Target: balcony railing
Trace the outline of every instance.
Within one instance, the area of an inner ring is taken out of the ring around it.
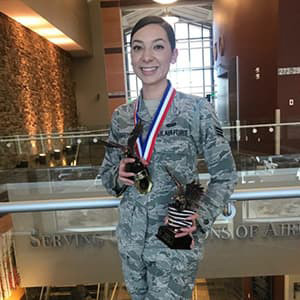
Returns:
[[[4,203],[0,203],[0,214],[14,213],[35,212],[51,211],[72,210],[86,209],[109,208],[115,208],[119,206],[120,200],[114,197],[106,197],[104,198],[91,198],[79,199],[63,200],[65,199],[57,200],[49,200],[21,201]],[[262,200],[287,199],[292,198],[300,198],[300,188],[296,188],[289,189],[283,188],[281,189],[267,190],[241,191],[237,191],[233,193],[231,197],[231,201],[239,201]]]
[[[91,166],[100,165],[104,154],[104,148],[98,140],[107,138],[108,130],[95,130],[93,131],[78,131],[48,134],[42,133],[34,135],[22,135],[4,136],[0,137],[0,169],[28,168],[33,169],[78,166]],[[223,126],[224,135],[230,142],[237,165],[238,170],[254,170],[258,168],[276,168],[300,166],[299,144],[300,128],[300,122],[276,123],[242,124],[235,126]],[[201,161],[199,171],[205,174],[205,168],[202,168]]]

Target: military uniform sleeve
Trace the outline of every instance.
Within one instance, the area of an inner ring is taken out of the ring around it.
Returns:
[[[199,100],[202,102],[200,108],[200,124],[199,141],[208,170],[210,176],[210,180],[206,191],[203,197],[198,211],[200,228],[203,233],[211,228],[218,215],[222,212],[225,205],[228,201],[234,189],[237,179],[236,168],[229,144],[225,138],[220,124],[215,113],[209,103],[204,100]]]
[[[124,191],[126,187],[125,185],[121,185],[118,179],[118,174],[120,161],[122,158],[122,154],[120,150],[116,148],[106,147],[105,155],[101,166],[99,172],[101,176],[102,183],[106,189],[108,193],[113,195],[120,196]],[[119,140],[117,134],[119,132],[118,115],[118,111],[114,111],[112,118],[110,131],[108,141],[119,143]]]

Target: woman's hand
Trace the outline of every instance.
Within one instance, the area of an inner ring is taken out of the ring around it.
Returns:
[[[129,163],[133,163],[135,162],[135,158],[123,158],[120,162],[119,169],[118,180],[122,183],[126,185],[134,185],[134,181],[131,179],[128,178],[133,177],[137,174],[131,172],[127,172],[126,169],[126,164]],[[144,166],[148,166],[149,163],[143,159],[141,158],[140,160]]]
[[[120,162],[119,166],[119,170],[118,179],[123,184],[131,186],[134,185],[134,181],[131,179],[128,178],[133,177],[135,176],[135,173],[129,172],[126,171],[126,164],[128,163],[132,163],[136,160],[133,158],[123,158]]]
[[[197,230],[196,223],[196,219],[200,218],[198,217],[200,216],[196,213],[194,213],[194,214],[186,218],[186,220],[192,220],[192,224],[193,223],[191,227],[184,227],[180,228],[180,232],[175,235],[175,238],[184,237],[182,236],[190,235],[192,239],[191,248],[191,250],[194,246],[194,240],[192,234],[194,232]]]

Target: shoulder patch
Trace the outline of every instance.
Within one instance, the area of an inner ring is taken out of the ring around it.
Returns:
[[[216,134],[219,136],[224,137],[224,134],[222,128],[215,126]]]

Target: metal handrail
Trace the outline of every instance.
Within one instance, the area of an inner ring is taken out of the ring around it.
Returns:
[[[34,138],[42,137],[44,139],[55,137],[67,136],[68,137],[75,135],[75,136],[79,136],[87,134],[94,134],[104,132],[108,132],[108,129],[96,129],[94,130],[83,130],[71,131],[57,132],[47,133],[27,134],[19,134],[7,136],[8,135],[2,136],[0,136],[0,141],[2,141],[2,139],[12,139],[16,140],[20,138],[24,138],[32,140]]]
[[[252,128],[269,127],[273,127],[290,126],[299,126],[300,124],[300,122],[287,122],[285,123],[266,123],[256,124],[242,125],[226,126],[222,126],[222,129],[235,129]]]
[[[71,139],[82,138],[89,138],[106,137],[108,136],[108,132],[103,133],[85,134],[77,133],[79,134],[67,135],[60,134],[62,135],[57,135],[48,137],[42,136],[25,137],[9,138],[2,138],[0,139],[0,143],[11,142],[15,142],[34,141],[42,141],[50,139],[53,140]]]
[[[108,208],[114,208],[118,207],[120,200],[114,197],[104,197],[102,198],[94,198],[74,199],[50,200],[28,201],[20,201],[4,203],[0,203],[0,214],[14,213],[31,212],[51,211],[70,210],[85,209]],[[235,201],[264,200],[282,199],[295,198],[300,198],[300,188],[294,189],[276,189],[268,190],[268,189],[252,191],[247,190],[245,191],[237,191],[232,194],[230,200]]]
[[[48,134],[46,133],[42,133],[30,135],[20,135],[4,136],[0,136],[0,143],[10,142],[31,141],[36,141],[50,139],[67,139],[74,138],[72,139],[78,138],[99,137],[103,137],[108,135],[108,129],[100,129],[96,130],[76,131],[73,132],[53,133]],[[264,123],[256,124],[242,125],[226,126],[222,126],[222,130],[231,129],[255,128],[264,127],[269,127],[292,126],[299,126],[300,122],[288,122],[284,123]]]
[[[112,197],[108,198],[88,198],[80,199],[44,200],[24,201],[8,202],[0,204],[0,214],[14,213],[33,212],[51,211],[72,210],[86,209],[107,208],[115,208],[119,206],[120,199],[115,198]]]

